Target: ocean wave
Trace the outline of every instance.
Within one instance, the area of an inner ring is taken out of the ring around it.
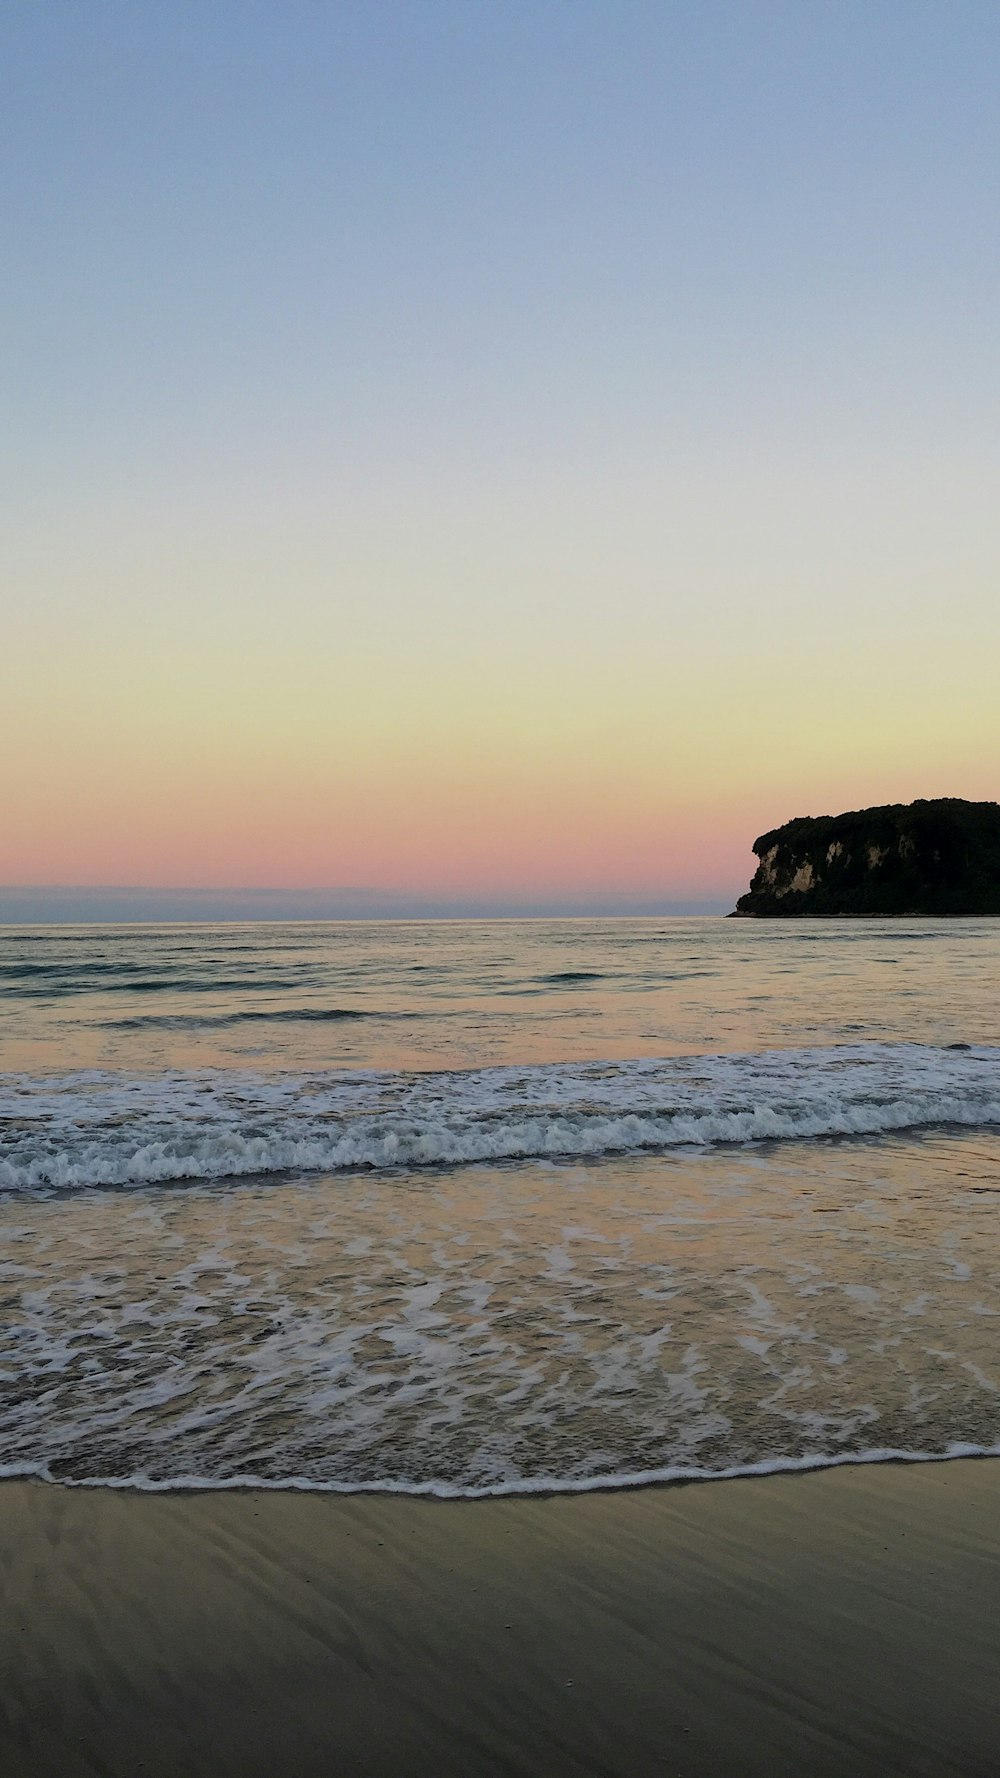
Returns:
[[[542,982],[552,985],[571,985],[606,979],[606,972],[587,970],[566,970],[547,974],[540,978]]]
[[[301,992],[313,979],[305,972],[268,977],[251,975],[236,977],[205,974],[182,976],[168,972],[132,974],[121,971],[118,967],[99,969],[90,966],[76,973],[65,968],[49,971],[46,965],[30,971],[21,968],[1,981],[4,997],[26,1000],[63,1000],[88,996],[95,992],[129,995],[192,995],[246,992]]]
[[[533,1159],[584,1159],[685,1146],[879,1135],[946,1125],[973,1127],[1000,1125],[1000,1048],[980,1046],[964,1049],[902,1044],[862,1044],[810,1050],[426,1073],[360,1072],[257,1075],[222,1070],[129,1077],[97,1071],[65,1076],[9,1077],[0,1096],[0,1188],[9,1191],[133,1186],[280,1173],[422,1168]]]
[[[102,1028],[121,1031],[147,1029],[179,1029],[188,1030],[226,1027],[248,1023],[335,1023],[366,1019],[416,1018],[418,1014],[405,1014],[358,1008],[299,1007],[271,1009],[244,1009],[224,1014],[179,1014],[155,1013],[114,1020],[97,1021]]]
[[[281,1478],[242,1472],[220,1475],[185,1474],[164,1478],[154,1478],[141,1471],[112,1476],[74,1476],[54,1471],[45,1463],[0,1463],[0,1480],[33,1480],[72,1488],[122,1490],[159,1494],[232,1491],[295,1492],[346,1495],[392,1495],[450,1500],[475,1500],[620,1491],[667,1485],[741,1480],[874,1464],[925,1464],[1000,1457],[1000,1443],[980,1444],[955,1440],[941,1450],[915,1450],[891,1447],[791,1456],[778,1456],[716,1468],[677,1463],[640,1470],[600,1471],[587,1475],[541,1474],[537,1476],[518,1476],[482,1486],[438,1478],[412,1481],[380,1478],[352,1480],[316,1478],[295,1473]]]

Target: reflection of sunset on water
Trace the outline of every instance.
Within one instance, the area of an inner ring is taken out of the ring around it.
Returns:
[[[62,1068],[449,1068],[735,1051],[871,1041],[992,1043],[1000,978],[1000,923],[986,921],[798,922],[774,924],[692,918],[628,920],[445,921],[174,927],[37,928],[27,937],[0,926],[0,1051],[5,1069]]]
[[[7,1463],[64,1477],[215,1480],[244,1476],[351,1488],[373,1485],[457,1492],[582,1484],[680,1472],[708,1473],[888,1451],[939,1455],[957,1443],[991,1449],[999,1443],[995,1325],[1000,1309],[996,1260],[1000,1146],[993,1132],[967,1136],[783,1146],[603,1162],[221,1187],[22,1201],[8,1237],[16,1388],[0,1418]]]

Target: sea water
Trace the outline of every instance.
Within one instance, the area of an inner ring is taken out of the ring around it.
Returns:
[[[266,1485],[479,1495],[1000,1449],[1000,922],[745,922],[693,919],[0,929],[0,1473],[138,1486]]]

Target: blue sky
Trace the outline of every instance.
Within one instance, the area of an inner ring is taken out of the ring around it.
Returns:
[[[930,417],[985,423],[997,375],[988,339],[998,271],[996,75],[1000,14],[987,4],[756,4],[378,4],[15,4],[4,8],[7,253],[8,395],[17,405],[20,476],[49,488],[56,472],[77,485],[111,473],[126,487],[154,471],[186,489],[205,467],[224,478],[339,448],[382,464],[395,453],[471,450],[479,467],[508,462],[518,448],[572,455],[576,428],[614,431],[623,445],[755,423],[787,437],[822,399],[836,431],[866,420],[887,435]]]

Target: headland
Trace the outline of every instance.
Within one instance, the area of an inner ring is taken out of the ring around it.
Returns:
[[[797,818],[756,838],[752,848],[760,862],[749,889],[736,903],[735,916],[766,918],[860,916],[932,917],[1000,917],[1000,804],[945,798],[869,808],[831,816]]]

